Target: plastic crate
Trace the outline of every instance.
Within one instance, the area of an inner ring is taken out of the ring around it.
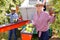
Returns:
[[[31,40],[32,38],[32,34],[27,34],[21,33],[21,39],[24,40]]]

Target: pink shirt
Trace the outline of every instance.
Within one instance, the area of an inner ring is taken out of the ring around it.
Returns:
[[[36,31],[38,32],[39,30],[39,38],[41,36],[41,32],[47,31],[49,28],[49,24],[48,26],[49,22],[53,22],[54,18],[54,17],[49,15],[48,13],[43,11],[43,12],[40,13],[40,15],[36,15],[38,14],[36,13],[33,18],[33,23],[36,27]]]

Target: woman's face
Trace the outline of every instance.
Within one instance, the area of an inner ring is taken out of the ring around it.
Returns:
[[[36,8],[37,11],[42,11],[43,10],[43,6],[41,5],[37,5]]]

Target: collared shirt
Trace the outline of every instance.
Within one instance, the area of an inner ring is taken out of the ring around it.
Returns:
[[[18,19],[18,14],[16,13],[12,14],[12,13],[5,15],[10,17],[10,23],[14,23],[14,19]]]
[[[39,13],[41,14],[39,15],[36,13],[33,18],[33,23],[36,27],[36,31],[38,32],[39,30],[39,38],[41,36],[41,32],[47,31],[49,28],[49,22],[51,22],[52,23],[54,19],[54,17],[49,15],[48,13],[43,11],[44,12]]]

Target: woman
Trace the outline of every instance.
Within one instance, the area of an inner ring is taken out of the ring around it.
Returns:
[[[44,7],[44,4],[40,2],[37,2],[36,7],[37,13],[34,14],[36,15],[34,15],[32,23],[36,26],[36,31],[38,32],[39,36],[39,40],[49,40],[49,27],[48,23],[51,22],[51,24],[54,20],[54,16],[50,16],[47,12],[43,11]]]

